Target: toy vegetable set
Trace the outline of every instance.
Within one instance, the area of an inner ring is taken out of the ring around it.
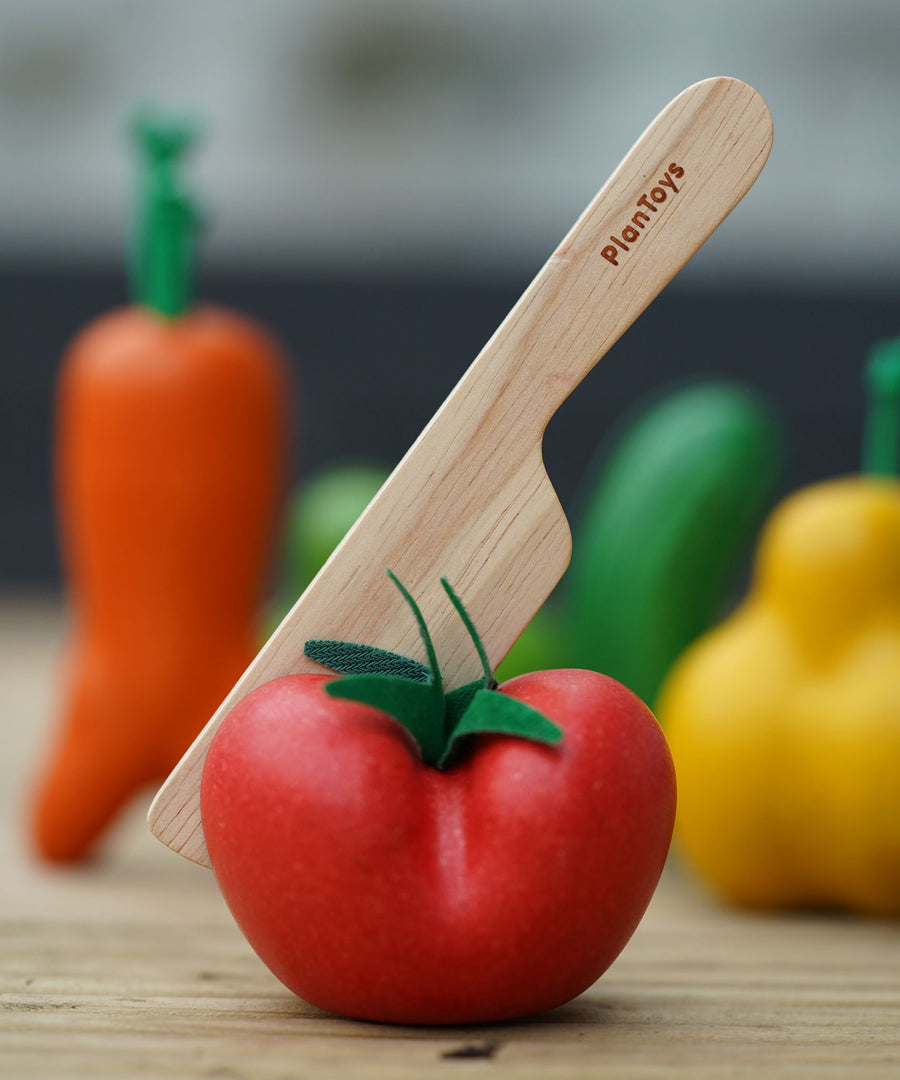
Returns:
[[[893,688],[900,497],[894,480],[846,482],[826,508],[801,506],[801,535],[822,538],[819,562],[801,544],[771,558],[762,600],[735,617],[748,644],[716,651],[714,622],[726,580],[772,498],[781,458],[780,436],[764,401],[729,383],[689,387],[654,403],[627,429],[596,476],[579,526],[563,603],[571,637],[541,636],[542,606],[564,572],[572,549],[569,528],[542,465],[542,434],[557,408],[752,187],[772,146],[771,116],[757,92],[735,79],[717,78],[692,85],[660,112],[572,228],[392,474],[367,471],[324,486],[344,508],[374,497],[323,567],[297,501],[288,522],[303,590],[255,657],[255,620],[284,479],[286,386],[280,353],[266,335],[235,317],[186,306],[184,290],[154,266],[181,266],[191,219],[171,172],[184,134],[152,126],[142,131],[152,157],[146,218],[164,253],[137,264],[169,285],[137,292],[137,307],[99,322],[75,342],[60,379],[60,507],[76,621],[70,666],[71,702],[36,807],[36,844],[48,858],[79,858],[133,789],[172,770],[150,807],[151,830],[174,851],[213,869],[229,909],[261,959],[297,995],[338,1014],[375,1021],[438,1024],[511,1020],[565,1003],[595,982],[629,941],[658,885],[675,826],[678,767],[681,845],[693,865],[735,899],[772,903],[835,900],[869,910],[900,911],[900,835],[864,796],[874,769],[887,780],[900,755],[900,698]],[[798,880],[831,881],[820,867],[830,844],[851,880],[868,873],[863,889],[782,888],[774,844]],[[842,791],[822,833],[803,815],[832,783]],[[775,769],[790,782],[783,818],[767,807]],[[532,650],[537,658],[500,683],[494,672],[528,625],[505,670]],[[865,725],[855,744],[844,710],[854,702]],[[853,835],[881,828],[875,847],[853,846]],[[897,433],[882,417],[880,446]],[[659,701],[662,728],[644,703]],[[752,718],[776,699],[781,712]]]

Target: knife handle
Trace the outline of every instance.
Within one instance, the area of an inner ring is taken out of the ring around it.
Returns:
[[[652,122],[577,221],[479,355],[456,390],[472,398],[473,422],[483,422],[487,409],[500,411],[512,430],[518,423],[541,433],[565,399],[746,194],[764,166],[772,144],[772,119],[763,98],[752,88],[739,80],[723,77],[704,80],[684,90]]]

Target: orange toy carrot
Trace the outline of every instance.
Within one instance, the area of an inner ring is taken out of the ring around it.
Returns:
[[[257,619],[286,478],[288,373],[281,350],[260,327],[227,310],[191,305],[189,270],[197,215],[175,179],[175,167],[192,136],[183,126],[143,120],[136,129],[145,169],[134,265],[135,305],[102,316],[78,334],[64,359],[57,389],[56,492],[63,559],[71,596],[73,627],[67,658],[61,724],[37,792],[32,824],[35,847],[48,860],[70,860],[85,856],[136,789],[166,776],[256,653],[258,642]]]

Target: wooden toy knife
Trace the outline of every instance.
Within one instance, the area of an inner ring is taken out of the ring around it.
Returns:
[[[564,573],[571,551],[570,529],[542,463],[542,438],[547,424],[564,400],[743,197],[762,170],[772,143],[772,121],[765,103],[756,91],[738,80],[722,77],[699,82],[677,96],[648,127],[524,293],[336,551],[291,610],[161,788],[149,811],[150,828],[160,840],[191,860],[209,866],[200,813],[200,780],[207,749],[220,720],[254,687],[285,674],[322,669],[302,654],[305,642],[312,637],[356,641],[423,658],[415,620],[385,570],[389,567],[417,600],[432,634],[446,685],[453,687],[478,678],[482,670],[467,632],[439,583],[447,577],[477,625],[492,666],[500,661]]]

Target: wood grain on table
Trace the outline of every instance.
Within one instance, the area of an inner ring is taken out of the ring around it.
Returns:
[[[256,958],[230,918],[210,872],[183,860],[152,839],[143,821],[147,803],[136,805],[111,838],[101,863],[74,871],[36,865],[25,847],[22,813],[30,775],[51,727],[64,620],[62,606],[52,598],[7,598],[0,603],[0,725],[0,1076],[3,1080],[149,1077],[297,1080],[304,1078],[423,1080],[433,1077],[637,1078],[718,1077],[900,1078],[900,923],[827,915],[746,913],[717,906],[671,864],[646,917],[621,957],[598,983],[573,1003],[527,1021],[479,1028],[404,1028],[348,1021],[319,1012],[287,992]]]

